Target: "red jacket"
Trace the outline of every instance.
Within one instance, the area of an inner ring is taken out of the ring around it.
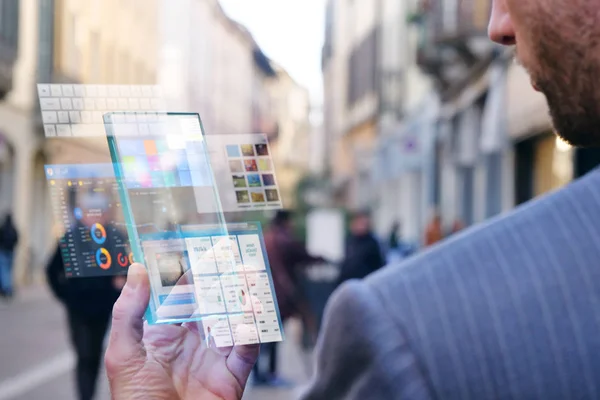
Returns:
[[[321,261],[322,258],[310,256],[307,251],[303,243],[295,239],[290,231],[281,227],[272,226],[265,231],[264,237],[268,258],[272,273],[276,295],[282,320],[298,313],[298,302],[302,301],[297,276],[299,268],[308,264]]]

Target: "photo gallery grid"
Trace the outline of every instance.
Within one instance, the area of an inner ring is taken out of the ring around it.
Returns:
[[[268,144],[264,143],[256,144],[236,144],[226,145],[226,150],[232,182],[236,193],[236,199],[239,206],[261,203],[278,203],[281,201],[277,187],[273,165],[269,150]]]

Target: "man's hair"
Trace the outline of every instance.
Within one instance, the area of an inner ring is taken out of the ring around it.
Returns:
[[[278,210],[272,222],[274,226],[281,226],[285,224],[291,220],[293,216],[293,212],[289,210]]]
[[[370,219],[371,218],[371,214],[369,210],[360,210],[353,212],[351,215],[351,219],[364,218]]]

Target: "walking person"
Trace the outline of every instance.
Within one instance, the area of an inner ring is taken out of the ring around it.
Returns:
[[[108,330],[113,306],[125,282],[125,276],[100,276],[67,278],[60,248],[58,245],[46,268],[47,280],[53,293],[65,308],[70,338],[77,357],[76,368],[76,387],[79,400],[90,400],[94,397],[103,354],[103,343]],[[73,232],[85,232],[96,223],[102,224],[109,234],[102,246],[114,255],[116,243],[123,243],[125,239],[113,226],[111,222],[108,198],[99,192],[92,192],[81,195],[73,189],[70,193],[70,204],[71,214],[76,205],[83,210],[81,218],[74,220]],[[79,253],[95,253],[98,245],[92,240],[85,240],[81,237],[75,237],[75,245]],[[92,214],[87,210],[96,210]],[[101,211],[98,216],[97,209]]]
[[[0,296],[10,299],[13,297],[13,276],[14,252],[19,239],[18,233],[13,223],[11,214],[7,214],[0,228]]]
[[[301,289],[299,279],[301,268],[313,263],[324,262],[323,258],[310,255],[307,251],[305,245],[294,237],[293,230],[293,213],[288,210],[279,210],[266,231],[264,235],[267,254],[272,273],[277,300],[279,307],[282,324],[292,317],[300,317],[305,327],[311,335],[316,336],[316,320]],[[278,386],[284,386],[288,384],[277,373],[277,357],[278,343],[268,343],[260,347],[268,353],[268,365],[267,372],[263,371],[263,366],[260,360],[256,364],[254,370],[257,383]]]
[[[395,221],[392,225],[391,230],[388,241],[387,262],[388,264],[392,264],[401,261],[406,258],[412,255],[415,251],[414,247],[402,238],[401,231],[402,226],[399,221]]]
[[[120,289],[124,283],[124,277],[109,277],[67,278],[65,274],[65,268],[59,247],[58,246],[46,269],[47,279],[53,292],[58,299],[65,306],[70,339],[77,358],[76,367],[76,387],[79,400],[92,400],[95,393],[102,359],[104,339],[108,330],[112,308],[120,293]]]
[[[345,251],[345,256],[340,269],[340,275],[338,279],[338,286],[349,279],[361,279],[383,267],[386,263],[381,246],[374,234],[372,229],[370,216],[368,212],[362,211],[354,214],[351,219],[350,228],[350,232],[346,240]]]
[[[440,214],[436,211],[434,211],[431,220],[426,227],[424,244],[426,248],[439,242],[444,239],[442,224],[442,220]]]

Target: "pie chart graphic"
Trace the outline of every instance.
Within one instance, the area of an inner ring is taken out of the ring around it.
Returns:
[[[134,263],[134,257],[133,253],[130,253],[129,256],[129,263],[132,264]]]
[[[106,240],[107,236],[105,228],[100,224],[96,223],[91,227],[90,231],[90,235],[94,242],[100,245],[104,244]]]
[[[101,248],[97,250],[96,255],[96,261],[99,267],[104,270],[107,270],[111,267],[112,261],[110,253],[105,248]]]
[[[129,264],[129,260],[128,256],[124,255],[123,253],[119,253],[117,257],[117,261],[120,266],[123,267],[127,267]]]

